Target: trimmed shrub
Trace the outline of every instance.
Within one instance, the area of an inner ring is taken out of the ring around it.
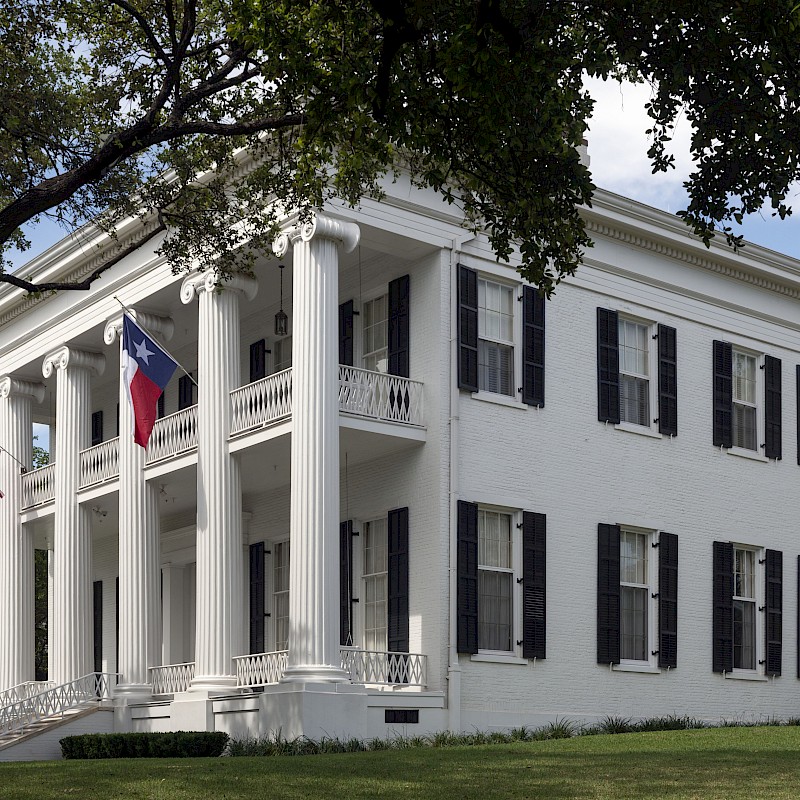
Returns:
[[[139,732],[131,733],[89,734],[66,737],[60,740],[63,759],[141,758],[219,757],[228,742],[228,734],[221,732],[178,731],[166,733]]]

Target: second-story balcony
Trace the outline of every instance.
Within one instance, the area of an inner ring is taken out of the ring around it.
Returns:
[[[339,405],[343,427],[358,427],[363,423],[372,423],[384,432],[420,432],[424,431],[423,384],[403,377],[341,365],[339,371]],[[231,391],[231,426],[229,437],[237,441],[237,451],[247,447],[250,436],[290,421],[292,412],[292,369],[289,368]],[[197,449],[197,406],[194,405],[158,420],[154,426],[148,446],[146,460],[147,467],[165,466],[183,456],[191,456]],[[119,441],[117,437],[81,451],[79,485],[81,490],[86,490],[116,481],[119,473]],[[47,504],[55,498],[54,463],[23,475],[23,508],[30,509]]]

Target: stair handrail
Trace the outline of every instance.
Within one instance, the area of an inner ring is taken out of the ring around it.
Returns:
[[[54,682],[42,681],[25,681],[1,691],[0,692],[0,707],[10,704],[16,701],[24,699],[56,685]]]

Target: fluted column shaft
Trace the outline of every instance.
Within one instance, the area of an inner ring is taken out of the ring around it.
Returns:
[[[293,236],[293,353],[290,529],[291,543],[289,607],[290,626],[288,666],[283,680],[289,682],[325,682],[346,680],[339,658],[339,423],[338,400],[338,247],[343,242],[350,251],[358,242],[358,227],[319,215]]]
[[[0,443],[9,453],[0,453],[0,489],[5,495],[0,502],[0,690],[34,679],[34,606],[35,598],[34,575],[34,548],[32,534],[20,521],[20,513],[23,505],[22,486],[22,467],[11,457],[12,455],[29,469],[32,461],[32,399],[42,400],[44,385],[3,377],[0,381]]]
[[[55,497],[54,520],[54,557],[53,628],[50,632],[49,645],[53,650],[51,679],[62,684],[93,671],[92,580],[92,549],[90,512],[80,505],[77,498],[80,474],[80,451],[90,445],[91,378],[93,373],[102,372],[105,361],[101,355],[64,347],[46,357],[43,369],[44,376],[48,377],[56,370],[56,448],[58,455],[54,470]]]
[[[240,278],[218,285],[213,272],[200,276],[192,276],[184,282],[181,294],[183,302],[190,302],[195,293],[199,296],[198,353],[198,433],[195,674],[191,689],[201,691],[223,690],[237,684],[232,658],[244,652],[244,612],[241,589],[243,580],[241,550],[242,527],[240,475],[238,461],[230,453],[228,441],[231,417],[230,391],[240,386],[240,326],[239,295],[243,292],[250,297],[255,296],[256,284],[252,279]]]
[[[146,451],[133,441],[132,416],[124,373],[120,367],[119,417],[119,639],[117,672],[122,673],[115,695],[141,697],[151,694],[149,668],[161,663],[161,630],[159,570],[160,564],[160,531],[156,488],[145,480]],[[136,318],[151,332],[171,337],[173,321],[136,311]],[[120,359],[122,354],[122,318],[118,317],[107,324],[104,337],[107,344],[111,344],[119,337]]]

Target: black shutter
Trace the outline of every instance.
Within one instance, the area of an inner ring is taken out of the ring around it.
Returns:
[[[458,611],[457,630],[457,649],[459,653],[476,654],[478,651],[478,504],[459,501],[457,515],[457,607]]]
[[[730,672],[733,668],[733,593],[734,587],[733,564],[733,545],[728,542],[713,542],[713,614],[712,619],[713,641],[713,664],[712,668],[714,672]]]
[[[459,352],[458,367],[458,388],[478,392],[478,304],[477,273],[459,264],[458,269],[458,348]]]
[[[103,410],[95,411],[91,416],[91,445],[94,446],[103,442]]]
[[[116,404],[116,436],[118,437],[120,434],[120,405],[118,401]]]
[[[659,534],[658,597],[659,601],[658,612],[658,629],[659,633],[658,652],[658,666],[664,668],[675,668],[677,664],[678,561],[678,536],[663,531]]]
[[[354,314],[353,301],[349,300],[339,306],[339,363],[343,365],[352,366],[354,362],[353,347],[354,338],[353,333],[353,326]]]
[[[543,407],[545,399],[545,297],[536,289],[529,286],[523,286],[523,378],[522,401],[528,405]]]
[[[766,558],[766,596],[765,600],[766,612],[766,675],[771,676],[781,676],[782,662],[782,552],[768,549],[765,554]]]
[[[714,340],[713,345],[713,445],[729,448],[732,446],[732,429],[733,407],[732,382],[732,345],[727,342]]]
[[[409,652],[409,516],[408,507],[388,511],[388,604],[387,637],[389,651],[404,653]]]
[[[103,672],[102,656],[103,652],[103,635],[102,616],[103,594],[103,585],[102,581],[93,581],[93,660],[95,672]]]
[[[162,419],[165,415],[165,392],[162,391],[158,398],[157,403],[157,419]]]
[[[389,374],[405,377],[409,377],[410,304],[410,277],[406,275],[390,282],[388,286],[388,370]]]
[[[353,529],[352,519],[340,523],[340,640],[340,644],[344,646],[353,645],[352,605],[353,585],[352,565],[353,559],[353,547],[352,543]]]
[[[598,574],[597,597],[597,662],[603,664],[620,663],[620,530],[618,525],[598,524]]]
[[[659,432],[664,435],[676,436],[678,431],[677,418],[677,359],[676,332],[674,328],[659,324],[658,331],[659,371],[658,378],[658,420]]]
[[[183,410],[194,405],[194,384],[190,376],[184,375],[179,378],[178,389],[178,410]]]
[[[266,342],[263,338],[250,345],[250,363],[249,367],[250,383],[263,379],[266,375]]]
[[[544,514],[523,511],[522,544],[523,608],[523,658],[546,658],[546,518]]]
[[[796,392],[795,396],[796,400],[796,417],[797,439],[797,462],[800,466],[800,365],[796,365]],[[800,648],[798,648],[798,658],[800,658]],[[800,677],[800,673],[799,671],[798,677]]]
[[[766,354],[764,363],[765,381],[765,443],[764,454],[767,458],[782,459],[782,409],[781,386],[781,360]]]
[[[617,312],[602,308],[597,308],[597,352],[598,374],[598,419],[603,422],[620,423],[619,380],[618,317]]]
[[[249,545],[249,615],[250,619],[249,642],[249,653],[265,653],[265,632],[264,628],[265,608],[265,546],[263,541]]]

